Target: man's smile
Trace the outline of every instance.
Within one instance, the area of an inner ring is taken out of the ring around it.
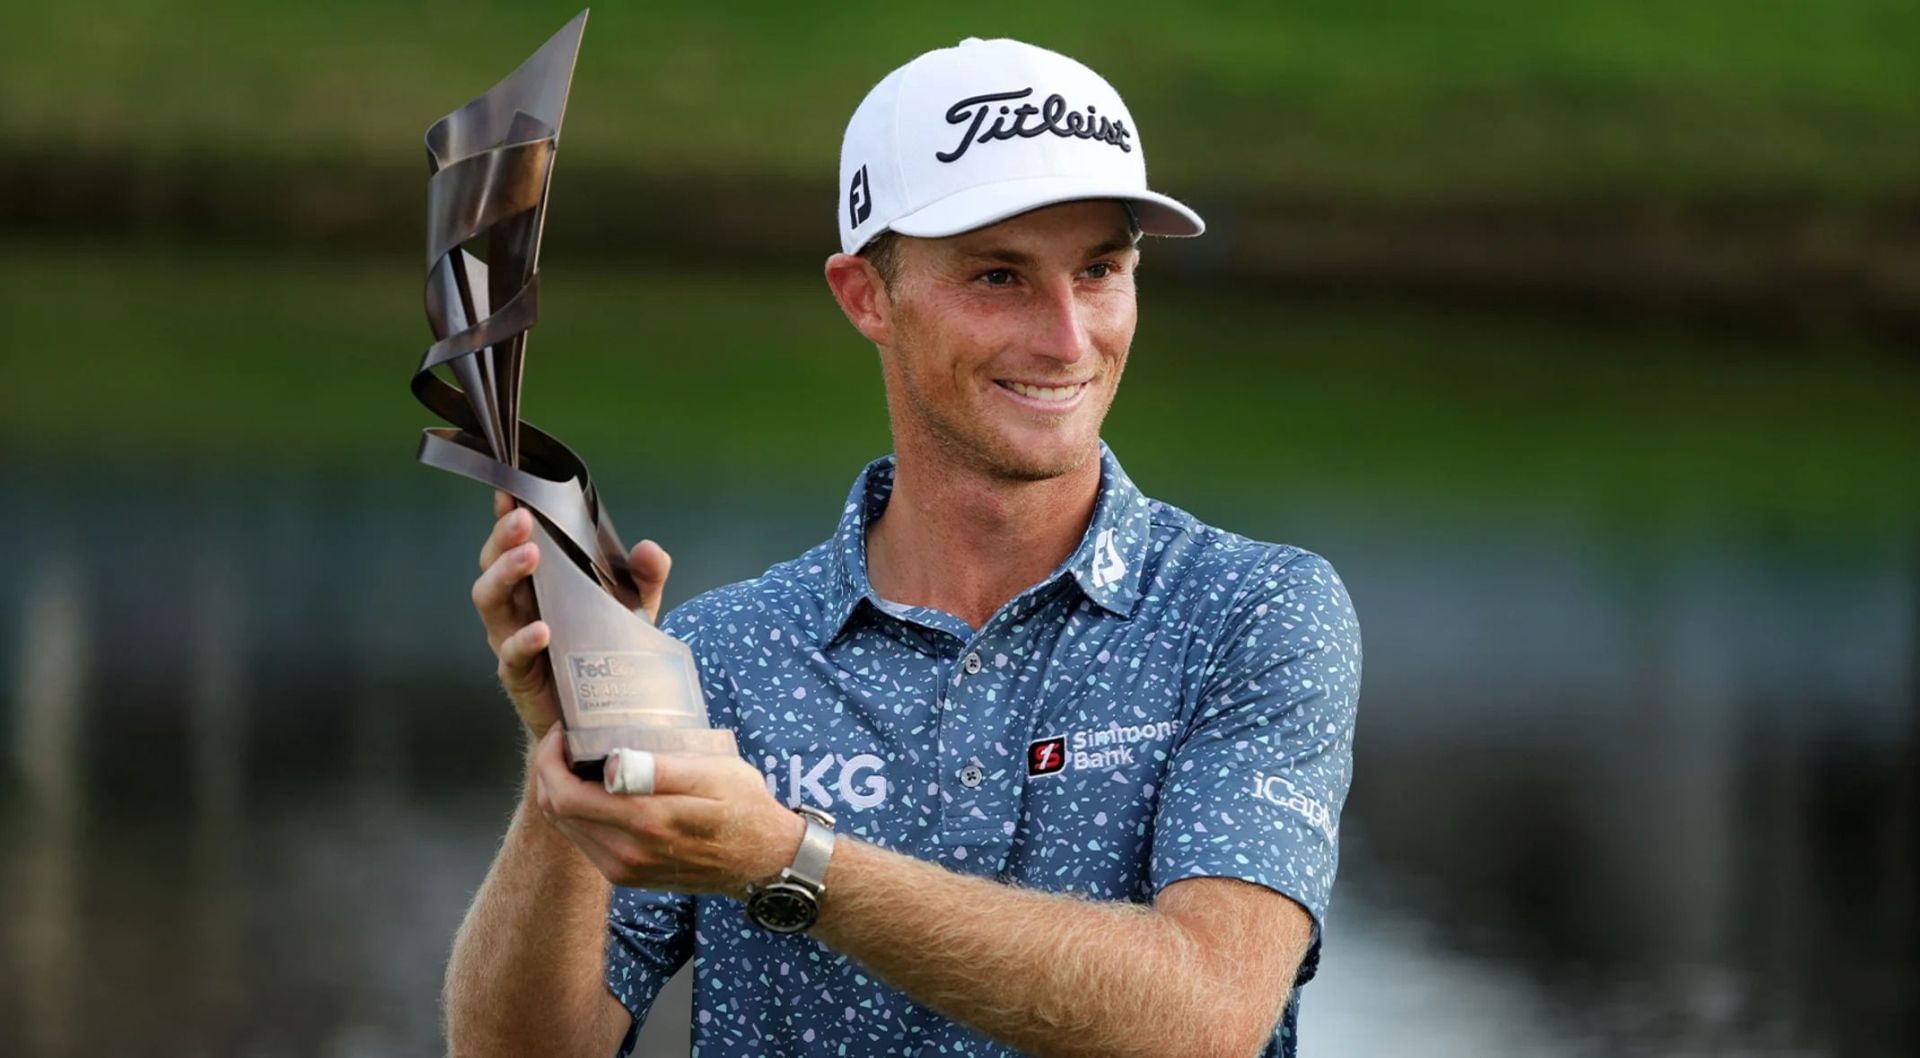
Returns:
[[[1089,381],[1059,385],[1047,386],[1006,379],[999,379],[994,381],[1000,390],[1024,405],[1043,408],[1047,410],[1062,410],[1076,406],[1090,385]]]

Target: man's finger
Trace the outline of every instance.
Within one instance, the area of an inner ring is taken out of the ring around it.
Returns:
[[[555,722],[542,736],[535,747],[532,763],[536,776],[544,776],[556,761],[561,770],[566,770],[566,757],[564,748],[565,730],[562,724]]]
[[[532,527],[532,516],[523,510],[512,510],[501,515],[496,521],[480,552],[479,565],[483,571],[492,565],[501,553],[530,539]]]
[[[504,490],[495,489],[493,493],[493,512],[496,519],[500,518],[513,509],[513,500]]]
[[[567,761],[563,737],[552,737],[542,742],[536,751],[534,762],[536,777],[555,815],[616,825],[631,821],[632,800],[606,793],[600,784],[581,779],[571,771]]]
[[[475,580],[471,594],[473,602],[491,629],[498,622],[507,622],[513,617],[510,604],[515,586],[531,574],[538,561],[538,544],[527,542],[505,552]]]
[[[653,791],[655,795],[679,795],[709,799],[726,799],[729,790],[728,774],[734,765],[740,763],[737,757],[701,754],[660,754],[653,754]]]
[[[601,784],[581,779],[570,770],[566,758],[563,738],[553,737],[551,742],[543,741],[537,749],[534,760],[536,778],[556,815],[604,824],[629,832],[666,826],[670,819],[683,816],[696,818],[704,827],[715,807],[708,798],[657,793],[650,795],[610,795]],[[665,757],[660,754],[653,754],[657,763]]]
[[[534,621],[520,629],[501,642],[499,653],[500,677],[510,692],[528,689],[535,680],[535,669],[550,641],[550,630],[544,621]]]
[[[661,546],[652,540],[641,540],[631,550],[627,561],[640,592],[641,607],[652,621],[657,622],[664,589],[671,568],[671,558]]]

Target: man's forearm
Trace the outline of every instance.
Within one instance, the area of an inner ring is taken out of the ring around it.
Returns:
[[[1012,1047],[1039,1055],[1224,1055],[1246,1049],[1257,1031],[1235,994],[1232,968],[1215,964],[1205,944],[1175,919],[1140,904],[1097,901],[1027,889],[960,874],[844,836],[837,840],[822,913],[812,935],[868,967],[876,976],[925,1005]]]
[[[456,936],[444,986],[449,1050],[455,1056],[606,1053],[626,1026],[610,1024],[620,1012],[603,983],[604,938],[610,886],[579,851],[544,819],[529,796],[523,796],[500,849]]]

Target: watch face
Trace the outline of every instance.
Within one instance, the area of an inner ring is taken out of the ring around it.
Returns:
[[[758,924],[772,931],[785,933],[802,931],[812,925],[817,915],[817,903],[810,893],[798,886],[783,881],[769,885],[752,896],[747,905],[748,915]]]

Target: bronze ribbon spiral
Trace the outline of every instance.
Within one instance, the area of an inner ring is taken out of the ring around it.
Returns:
[[[639,600],[622,544],[580,458],[564,444],[518,417],[521,368],[529,330],[538,320],[538,252],[555,152],[586,13],[582,11],[515,71],[479,97],[431,125],[425,137],[429,162],[426,307],[435,342],[424,354],[410,384],[416,399],[452,426],[423,430],[418,460],[505,491],[536,513],[577,564],[630,608]],[[434,371],[446,364],[457,386]],[[485,260],[475,253],[484,236]]]

